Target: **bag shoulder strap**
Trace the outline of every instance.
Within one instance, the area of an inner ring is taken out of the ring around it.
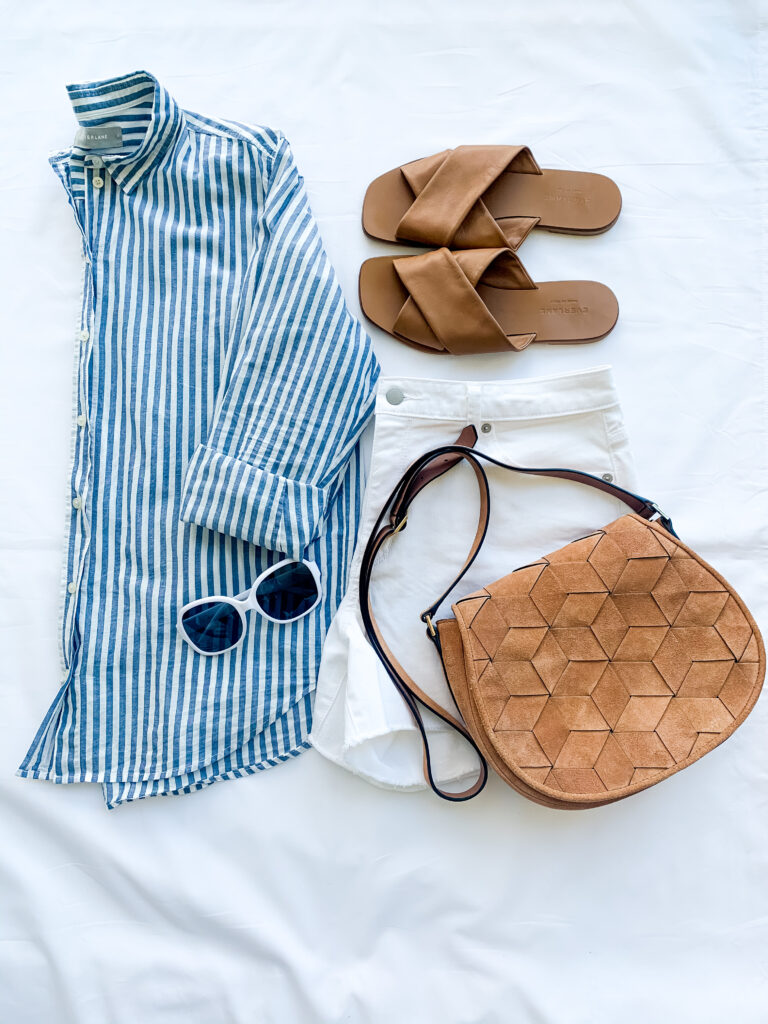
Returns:
[[[480,492],[480,504],[477,529],[463,566],[445,591],[421,615],[429,637],[440,650],[439,638],[432,622],[438,608],[464,576],[475,560],[485,538],[490,514],[490,491],[483,461],[525,475],[560,478],[588,485],[616,497],[644,519],[656,518],[667,531],[676,536],[670,519],[663,514],[656,503],[594,475],[573,469],[522,467],[505,463],[473,448],[478,436],[474,426],[468,426],[460,434],[455,444],[442,446],[427,452],[411,464],[385,503],[372,530],[362,557],[359,590],[360,609],[367,638],[376,651],[390,678],[402,696],[411,713],[421,737],[424,755],[423,767],[425,779],[436,794],[444,799],[456,802],[470,799],[479,793],[487,782],[488,770],[486,761],[465,724],[427,695],[408,674],[387,645],[373,613],[370,589],[372,573],[376,558],[386,540],[406,527],[409,508],[413,500],[426,486],[461,462],[466,461],[474,472]],[[478,756],[480,766],[477,777],[469,787],[459,792],[444,791],[433,778],[429,744],[420,704],[462,735]]]

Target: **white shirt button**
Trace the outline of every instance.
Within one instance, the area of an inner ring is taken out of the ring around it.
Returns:
[[[93,155],[90,159],[91,163],[94,168],[99,168],[103,166],[103,160],[98,156]]]
[[[88,340],[89,336],[89,331],[86,327],[79,332],[79,339],[84,342]]]
[[[82,504],[81,498],[77,495],[72,501],[72,506],[76,509],[80,509]]]
[[[93,178],[93,184],[95,188],[99,188],[103,187],[104,183],[104,179],[98,175]]]
[[[74,594],[76,589],[76,584],[72,581],[68,583],[67,589],[69,593],[70,594]]]
[[[77,416],[76,422],[79,427],[84,427],[86,424],[86,419],[85,415],[81,414]]]

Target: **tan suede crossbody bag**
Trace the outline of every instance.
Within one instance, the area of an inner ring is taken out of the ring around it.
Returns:
[[[366,547],[361,566],[360,603],[366,633],[411,712],[424,742],[424,776],[437,795],[454,802],[474,797],[486,783],[489,763],[512,788],[540,804],[563,809],[591,808],[618,800],[652,786],[691,764],[728,738],[747,716],[758,698],[765,675],[765,648],[754,619],[732,586],[676,535],[671,522],[653,502],[588,473],[564,469],[535,469],[510,466],[472,448],[478,435],[471,426],[453,444],[429,451],[409,467],[382,511]],[[448,589],[421,616],[442,659],[447,681],[463,721],[425,694],[398,663],[378,629],[369,595],[373,562],[385,541],[404,528],[410,503],[425,486],[463,460],[473,469],[480,489],[480,513],[477,531],[465,564]],[[615,521],[457,601],[452,607],[455,618],[433,621],[438,608],[467,572],[484,540],[490,512],[490,493],[483,461],[527,475],[562,478],[595,487],[622,500],[631,511]],[[480,771],[472,785],[460,792],[445,791],[434,781],[422,705],[462,734],[479,756]]]

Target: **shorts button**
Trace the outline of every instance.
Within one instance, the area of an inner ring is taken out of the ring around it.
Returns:
[[[607,482],[611,483],[613,480],[613,475],[610,473],[605,473],[602,475],[602,479]]]
[[[400,387],[391,387],[386,393],[386,400],[392,405],[398,405],[402,403],[404,399],[404,393]]]
[[[492,428],[491,424],[486,422],[481,425],[481,430],[483,433],[487,433],[491,432]]]

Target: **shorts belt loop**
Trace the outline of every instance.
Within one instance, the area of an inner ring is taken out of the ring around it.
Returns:
[[[485,385],[480,382],[469,382],[467,385],[467,397],[466,420],[468,424],[472,423],[479,428],[482,412],[482,398],[483,390]]]

